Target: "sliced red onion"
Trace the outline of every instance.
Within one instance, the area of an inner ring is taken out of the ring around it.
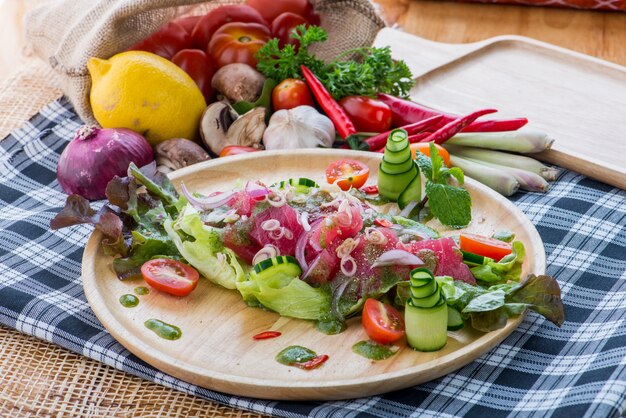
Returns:
[[[292,240],[293,238],[293,233],[290,229],[283,227],[282,228],[284,233],[284,237],[288,240]]]
[[[306,269],[302,266],[304,272],[302,276],[303,280],[307,278],[320,261],[322,255],[321,253],[316,256],[308,266]]]
[[[303,212],[300,217],[299,219],[300,223],[305,231],[307,231],[307,232],[311,230],[311,225],[310,225],[308,220],[309,218],[309,213],[307,212]]]
[[[303,232],[299,237],[296,243],[295,252],[295,256],[301,267],[304,272],[308,269],[308,263],[306,262],[305,251],[306,246],[308,241],[309,235],[307,232]]]
[[[280,240],[284,236],[285,232],[283,227],[276,229],[269,232],[269,237],[272,239],[276,240]]]
[[[193,194],[189,192],[184,183],[181,183],[181,191],[188,201],[194,208],[202,210],[209,210],[217,208],[226,204],[232,198],[235,193],[234,191],[228,192],[218,193],[212,196],[200,198],[193,196]]]
[[[254,265],[266,259],[277,256],[279,251],[277,247],[271,244],[267,244],[262,248],[255,254],[253,258],[252,263]]]
[[[371,268],[393,265],[406,265],[410,266],[417,265],[423,265],[424,263],[422,259],[411,253],[407,251],[398,249],[393,249],[384,253],[372,264]]]
[[[387,244],[388,240],[386,236],[379,230],[373,227],[369,227],[365,229],[365,239],[369,242],[376,245],[383,245]]]
[[[257,200],[264,200],[267,195],[269,194],[269,190],[265,187],[253,182],[246,182],[245,190],[252,199]]]
[[[273,231],[279,228],[280,228],[280,223],[278,220],[274,219],[270,219],[261,223],[261,228],[266,231]]]
[[[285,196],[281,193],[276,191],[276,192],[271,193],[267,196],[267,200],[270,205],[274,207],[281,207],[285,205],[287,201],[286,200]]]
[[[418,202],[416,201],[411,201],[398,215],[403,217],[408,218],[408,217],[413,209],[417,206]]]
[[[342,258],[340,264],[340,268],[343,274],[349,277],[351,277],[355,275],[357,270],[357,266],[356,262],[354,258],[350,256],[347,256]]]

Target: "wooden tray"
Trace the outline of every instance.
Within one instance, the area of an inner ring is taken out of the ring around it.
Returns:
[[[166,373],[201,386],[236,395],[285,400],[319,400],[351,398],[377,394],[415,385],[446,374],[472,361],[499,343],[515,329],[522,318],[511,319],[504,329],[485,334],[468,328],[457,332],[450,332],[447,345],[443,350],[432,353],[421,353],[411,350],[402,342],[400,351],[393,357],[384,361],[373,362],[351,352],[352,344],[367,338],[357,318],[350,321],[347,331],[338,335],[329,336],[316,331],[312,322],[281,317],[277,314],[246,306],[238,293],[209,284],[207,280],[202,280],[197,289],[187,297],[178,298],[152,290],[149,295],[141,296],[139,306],[130,309],[122,307],[118,300],[121,295],[133,292],[143,281],[121,282],[111,270],[111,258],[104,255],[100,248],[101,233],[95,232],[89,240],[83,257],[82,278],[87,299],[98,318],[117,340],[137,356]],[[177,187],[182,180],[190,190],[204,192],[230,189],[238,179],[260,179],[268,184],[285,178],[305,176],[324,182],[323,171],[330,162],[346,157],[357,158],[367,164],[375,174],[382,154],[337,150],[318,150],[269,151],[213,160],[175,172],[172,177]],[[527,247],[527,255],[523,267],[524,273],[544,274],[545,270],[545,254],[543,244],[534,226],[511,202],[491,190],[470,179],[467,184],[473,199],[473,220],[468,229],[478,233],[488,233],[504,229],[512,230]],[[306,346],[321,354],[328,354],[331,358],[322,368],[312,371],[306,371],[278,364],[273,358],[281,349],[294,344]],[[163,340],[144,327],[143,322],[150,318],[156,318],[180,327],[184,335],[177,341]],[[280,330],[283,334],[280,338],[253,342],[252,335],[265,330]]]
[[[447,44],[430,41],[392,29],[382,29],[374,43],[378,46],[389,45],[395,57],[405,60],[415,75],[417,82],[411,94],[416,101],[433,107],[458,113],[468,113],[479,108],[496,107],[502,116],[526,116],[530,121],[529,126],[545,131],[557,140],[552,150],[535,155],[537,158],[572,170],[626,190],[626,68],[615,64],[528,38],[517,36],[501,36],[470,44]]]

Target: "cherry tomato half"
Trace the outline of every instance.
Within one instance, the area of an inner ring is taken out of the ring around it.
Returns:
[[[390,107],[382,101],[363,96],[348,96],[340,100],[339,103],[346,112],[358,131],[363,132],[382,132],[390,129],[392,121],[392,113]]]
[[[299,48],[299,41],[290,37],[290,35],[296,27],[303,24],[308,26],[309,22],[303,17],[294,13],[287,12],[279,15],[272,21],[271,30],[273,37],[278,38],[280,48],[283,48],[287,44],[291,44]]]
[[[272,22],[279,15],[286,12],[294,13],[303,17],[312,24],[319,25],[319,16],[314,13],[312,4],[307,0],[247,0],[247,5],[248,5],[256,9],[268,22]]]
[[[375,299],[369,298],[365,302],[362,314],[362,323],[366,333],[370,339],[381,344],[389,344],[397,341],[405,335],[405,326],[403,317],[396,309]]]
[[[231,145],[224,147],[221,151],[219,155],[220,157],[224,157],[228,156],[235,155],[252,152],[260,151],[260,149],[247,146]]]
[[[217,63],[218,67],[233,63],[246,63],[255,69],[257,62],[256,55],[259,49],[271,38],[271,34],[268,28],[262,24],[254,23],[241,23],[237,22],[223,25],[215,32],[208,46],[207,51],[211,58]]]
[[[425,155],[430,157],[430,149],[429,144],[431,143],[425,142],[417,142],[419,143],[414,143],[410,145],[410,149],[412,154],[412,158],[415,159],[416,157],[416,152],[418,151]],[[446,166],[450,168],[450,157],[449,153],[446,149],[436,143],[435,145]]]
[[[192,37],[195,47],[202,49],[206,49],[213,35],[219,28],[225,24],[235,22],[256,23],[268,26],[270,21],[266,21],[256,9],[246,5],[226,5],[217,8],[210,11],[198,21],[192,32]]]
[[[314,106],[314,101],[309,88],[304,81],[296,79],[285,79],[272,90],[272,105],[274,110],[289,109],[303,105]]]
[[[196,288],[199,278],[199,273],[194,268],[176,260],[163,258],[164,259],[153,259],[146,262],[142,265],[141,270],[142,275],[147,284],[156,289],[176,296],[186,296]]]
[[[214,66],[204,51],[197,49],[184,49],[175,54],[171,59],[173,63],[177,65],[187,73],[196,83],[204,96],[208,104],[212,94],[211,80],[215,72]]]
[[[364,185],[368,178],[370,170],[368,166],[363,163],[356,160],[344,159],[331,163],[326,170],[326,178],[328,183],[332,184],[336,182],[339,187],[343,190],[348,190],[351,188],[359,188]]]
[[[156,32],[145,39],[132,46],[127,50],[136,50],[150,52],[160,56],[169,60],[180,50],[192,47],[192,38],[181,25],[172,20]]]
[[[469,233],[461,233],[459,240],[461,250],[491,258],[497,261],[512,252],[512,244],[493,238]]]

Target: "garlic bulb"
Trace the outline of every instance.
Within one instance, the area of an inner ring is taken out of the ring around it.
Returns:
[[[274,113],[271,117],[268,126],[263,135],[263,142],[267,150],[280,149],[313,148],[320,146],[325,147],[331,147],[335,139],[335,129],[333,124],[329,118],[318,112],[314,107],[303,105],[287,110],[280,110]]]

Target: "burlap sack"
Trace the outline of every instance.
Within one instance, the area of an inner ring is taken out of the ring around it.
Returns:
[[[81,0],[55,0],[30,13],[26,18],[27,38],[36,54],[49,63],[58,75],[65,94],[69,97],[78,113],[86,123],[95,123],[89,103],[89,93],[91,82],[86,63],[90,57],[108,58],[148,36],[174,17],[182,14],[199,15],[214,7],[225,4],[241,3],[243,0]],[[371,44],[378,30],[384,26],[382,19],[378,16],[369,0],[312,0],[315,9],[321,18],[321,26],[329,32],[329,41],[314,51],[323,59],[329,59],[348,49]]]

